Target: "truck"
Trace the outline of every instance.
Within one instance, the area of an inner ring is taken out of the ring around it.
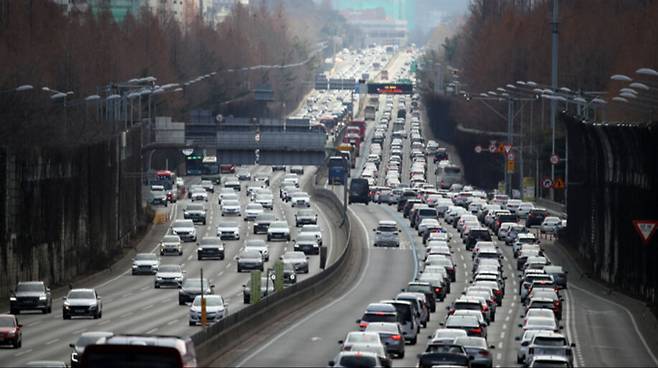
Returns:
[[[357,152],[355,152],[354,146],[350,144],[344,143],[336,147],[337,151],[341,153],[341,156],[344,156],[343,153],[349,153],[349,159],[351,163],[351,167],[355,169],[356,163]]]
[[[328,169],[328,184],[336,184],[345,185],[346,180],[349,175],[348,162],[341,156],[331,156],[328,161],[327,165]]]
[[[358,157],[360,149],[361,139],[360,135],[356,133],[346,133],[343,139],[343,143],[348,143],[354,145],[357,154],[356,154]]]
[[[364,140],[366,131],[366,121],[364,120],[352,120],[349,124],[348,128],[351,127],[358,127],[359,131],[359,134],[362,141]]]

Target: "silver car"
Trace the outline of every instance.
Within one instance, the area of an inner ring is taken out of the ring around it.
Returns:
[[[454,344],[463,346],[471,361],[471,365],[480,367],[489,368],[493,367],[493,360],[492,355],[488,349],[487,343],[485,338],[481,337],[467,336],[469,337],[458,337],[454,340]]]
[[[206,307],[206,318],[209,323],[214,323],[224,318],[228,315],[228,305],[220,295],[211,294],[204,296]],[[189,314],[189,325],[194,326],[202,323],[201,295],[197,295],[194,299],[190,307]]]
[[[222,240],[240,240],[240,233],[239,224],[236,222],[231,222],[223,221],[218,224],[216,233],[218,237]]]
[[[289,264],[293,266],[295,272],[300,273],[309,273],[309,265],[308,258],[303,252],[295,251],[289,251],[285,253],[279,258],[283,261],[284,265]]]
[[[181,243],[181,238],[177,235],[165,235],[160,243],[160,256],[167,255],[182,255],[183,253]]]
[[[375,238],[374,245],[375,247],[379,246],[398,247],[400,246],[399,235],[400,230],[397,228],[397,224],[393,221],[380,221],[377,228],[374,229],[375,233]]]
[[[156,274],[159,268],[160,261],[155,254],[151,253],[139,253],[133,258],[132,271],[132,275],[141,274]]]
[[[185,271],[182,270],[180,265],[176,264],[167,264],[165,265],[161,265],[156,274],[155,275],[154,287],[159,288],[166,285],[169,286],[174,286],[178,287],[183,283]]]
[[[63,298],[64,301],[62,309],[63,313],[63,320],[71,319],[72,316],[88,316],[97,319],[102,317],[102,302],[100,297],[99,297],[94,289],[84,288],[86,289],[71,289],[65,298]]]
[[[171,228],[171,233],[179,236],[182,241],[189,242],[197,242],[197,232],[192,219],[178,219],[173,222]]]

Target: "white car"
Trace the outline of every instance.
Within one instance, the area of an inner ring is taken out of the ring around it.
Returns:
[[[540,228],[542,233],[546,233],[553,234],[557,232],[561,226],[562,225],[562,221],[558,217],[552,216],[547,216],[542,223]]]
[[[516,212],[519,217],[525,219],[528,215],[530,211],[531,210],[535,208],[533,204],[529,202],[522,202],[519,206]]]
[[[278,239],[290,241],[291,240],[290,231],[287,222],[283,221],[273,221],[268,228],[267,233],[267,241],[270,241],[274,239]]]
[[[171,229],[171,233],[179,236],[182,241],[189,242],[195,242],[197,239],[197,234],[196,229],[194,225],[193,220],[189,219],[176,219],[172,224]]]
[[[219,321],[228,315],[228,305],[220,295],[211,294],[203,296],[205,300],[206,318],[208,323],[214,323]],[[197,295],[191,304],[189,312],[189,326],[195,326],[201,323],[202,306],[201,305],[201,296]]]
[[[172,254],[177,255],[182,255],[183,253],[181,243],[181,238],[177,235],[165,235],[160,243],[160,255]]]
[[[294,192],[296,193],[292,193],[290,201],[292,207],[298,207],[307,208],[311,206],[310,197],[307,193],[303,192]]]
[[[152,253],[139,253],[133,258],[132,269],[132,275],[147,273],[148,274],[156,274],[159,268],[160,262],[156,255]]]
[[[264,212],[264,208],[261,204],[257,203],[249,203],[248,205],[247,203],[245,210],[244,221],[253,221],[256,217]]]
[[[273,209],[273,195],[270,193],[260,193],[256,195],[254,202],[260,204],[265,208],[269,209]]]
[[[521,200],[515,199],[510,199],[507,201],[506,208],[513,214],[515,214],[521,204]]]
[[[191,198],[193,202],[200,201],[207,201],[208,199],[208,192],[204,189],[200,190],[197,190],[191,193]]]
[[[298,232],[298,236],[304,234],[313,234],[316,238],[318,240],[318,244],[322,246],[322,234],[320,226],[316,224],[304,224]]]
[[[182,270],[180,265],[176,264],[167,264],[160,266],[155,276],[154,285],[155,289],[167,285],[176,287],[181,285],[183,281],[185,271]]]
[[[216,232],[217,236],[222,240],[239,240],[240,238],[239,224],[237,222],[222,221],[218,225]]]
[[[221,206],[221,216],[230,215],[234,215],[241,216],[241,206],[239,201],[235,200],[223,200]]]

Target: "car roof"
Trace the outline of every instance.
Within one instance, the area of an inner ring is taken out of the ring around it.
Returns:
[[[390,220],[382,220],[380,221],[379,221],[378,225],[395,226],[398,224],[394,221]]]

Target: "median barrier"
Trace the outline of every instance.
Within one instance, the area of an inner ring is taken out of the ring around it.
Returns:
[[[358,269],[362,260],[359,247],[352,247],[351,226],[348,218],[344,226],[339,228],[344,234],[344,242],[336,242],[332,246],[340,248],[335,262],[322,271],[296,284],[262,299],[259,303],[249,306],[194,334],[191,338],[195,345],[198,361],[201,366],[206,366],[223,355],[242,344],[248,339],[261,332],[265,327],[277,322],[307,305],[314,300],[326,295],[330,290],[343,285],[342,276],[353,274],[353,270]],[[310,193],[312,197],[318,204],[324,206],[331,222],[335,222],[342,217],[342,203],[334,193],[326,189],[314,188]]]

